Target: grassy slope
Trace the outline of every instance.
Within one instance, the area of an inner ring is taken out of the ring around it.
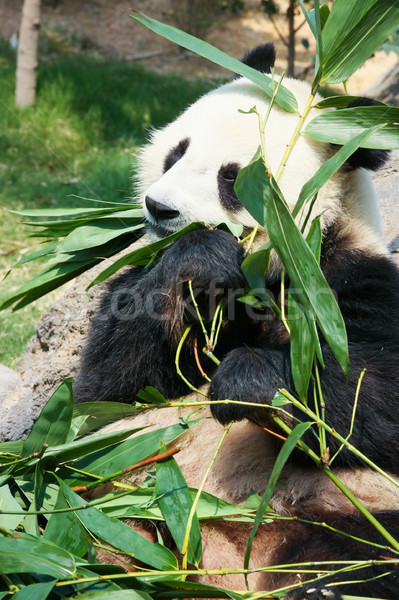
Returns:
[[[209,82],[188,82],[176,76],[162,76],[145,70],[139,65],[114,61],[90,54],[54,53],[40,62],[38,73],[38,94],[36,106],[21,112],[14,108],[15,58],[5,42],[0,40],[0,272],[1,275],[39,241],[27,237],[30,232],[9,209],[16,209],[82,205],[73,195],[110,201],[124,199],[129,196],[132,156],[137,146],[144,143],[149,126],[159,127],[175,117],[183,108],[211,86]],[[27,341],[34,331],[34,325],[45,308],[51,304],[52,297],[42,299],[16,313],[7,310],[0,314],[0,362],[14,367]],[[24,283],[40,267],[30,264],[16,270],[0,285],[0,300]]]

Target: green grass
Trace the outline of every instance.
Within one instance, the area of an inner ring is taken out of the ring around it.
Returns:
[[[58,53],[53,50],[39,60],[37,101],[35,107],[20,111],[14,105],[15,73],[15,57],[4,40],[0,41],[0,273],[4,273],[28,251],[38,244],[38,239],[27,238],[30,232],[9,209],[34,208],[83,205],[74,195],[99,200],[114,201],[129,198],[134,150],[146,140],[148,130],[151,126],[159,127],[171,120],[187,105],[213,86],[209,81],[188,81],[176,76],[164,76],[148,71],[136,64],[119,62],[89,53]],[[34,332],[34,325],[43,311],[55,299],[53,295],[15,313],[8,310],[0,314],[0,362],[14,367],[28,339]],[[0,286],[0,300],[24,283],[40,266],[27,264],[24,268],[15,270]]]

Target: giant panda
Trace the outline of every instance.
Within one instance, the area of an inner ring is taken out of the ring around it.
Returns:
[[[174,364],[177,347],[188,324],[193,326],[180,355],[181,371],[196,388],[205,383],[194,358],[194,338],[204,342],[186,283],[191,280],[202,316],[210,318],[220,297],[226,305],[216,353],[221,360],[219,367],[205,357],[200,360],[210,379],[211,416],[189,431],[179,444],[184,449],[176,456],[189,485],[198,486],[222,433],[222,424],[235,420],[204,488],[231,502],[244,502],[252,490],[263,493],[281,443],[269,407],[278,388],[294,391],[291,373],[288,333],[270,310],[256,311],[237,301],[247,284],[241,268],[245,250],[232,234],[214,227],[214,223],[229,222],[252,228],[256,223],[235,195],[234,184],[239,170],[251,160],[259,144],[258,119],[247,112],[254,106],[265,115],[269,100],[256,85],[240,76],[201,97],[169,125],[152,133],[138,160],[138,197],[144,209],[151,238],[160,239],[195,221],[206,225],[180,238],[167,249],[157,264],[144,268],[129,267],[109,281],[91,326],[74,387],[75,401],[133,401],[138,391],[150,384],[170,399],[189,393]],[[399,275],[382,240],[380,219],[368,171],[381,167],[388,153],[360,148],[320,191],[312,210],[312,218],[320,214],[323,233],[321,267],[340,304],[348,332],[351,367],[348,382],[326,343],[321,341],[325,364],[321,374],[328,423],[345,437],[349,433],[355,392],[361,370],[366,367],[350,442],[399,482]],[[252,590],[275,590],[290,585],[286,599],[339,599],[342,594],[393,599],[399,597],[399,576],[386,541],[356,511],[350,502],[313,463],[299,453],[292,455],[270,505],[281,515],[296,516],[300,521],[275,521],[259,528],[251,556],[251,567],[325,560],[387,560],[386,567],[380,565],[306,584],[315,574],[253,572],[248,581]],[[353,453],[343,448],[333,466],[341,479],[395,536],[399,537],[399,488],[365,465]],[[301,187],[338,148],[301,135],[278,182],[291,209],[295,205]],[[224,555],[229,567],[241,568],[249,532],[248,524],[217,521],[202,526],[204,545],[203,568],[219,568]],[[272,171],[276,170],[298,118],[274,104],[266,128],[266,145]],[[266,73],[273,67],[275,56],[272,44],[264,44],[247,53],[242,62]],[[180,418],[177,410],[164,408],[134,417],[136,425],[164,426]],[[265,277],[268,292],[278,298],[281,265],[274,255]],[[296,97],[301,111],[310,91],[306,82],[286,78],[283,83]],[[244,589],[243,575],[225,575],[201,579],[231,589]],[[310,429],[302,439],[318,453],[317,440]],[[332,456],[340,446],[332,436],[326,440]],[[267,241],[267,231],[261,231],[254,244],[255,249]],[[344,537],[312,522],[324,522],[350,537]],[[216,403],[224,398],[245,401],[246,405]],[[362,544],[355,538],[364,537],[380,546]]]

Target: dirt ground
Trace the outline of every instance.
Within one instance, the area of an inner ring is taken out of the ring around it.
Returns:
[[[171,43],[156,35],[128,17],[133,9],[143,12],[157,19],[173,23],[173,12],[169,0],[54,0],[42,4],[42,29],[62,29],[84,37],[95,48],[102,52],[119,59],[138,60],[149,68],[164,72],[176,72],[189,76],[203,76],[210,77],[224,73],[215,65],[181,50]],[[286,69],[286,49],[268,18],[262,11],[259,0],[246,0],[245,9],[238,15],[228,15],[218,21],[207,34],[206,40],[238,58],[247,50],[264,41],[273,41],[277,49],[277,70],[281,71]],[[397,56],[393,53],[387,56],[384,52],[379,52],[366,63],[350,80],[348,86],[349,93],[356,94],[360,93],[370,85],[396,62]],[[18,32],[22,9],[23,0],[0,0],[0,35],[8,40]],[[297,34],[296,53],[296,73],[301,74],[310,64],[310,59],[314,51],[311,34],[305,24]],[[278,27],[285,32],[285,18],[280,16],[277,20]],[[311,45],[306,50],[301,41],[305,37]],[[302,22],[302,17],[298,15],[296,25]]]

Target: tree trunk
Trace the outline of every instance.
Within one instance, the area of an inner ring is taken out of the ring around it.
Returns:
[[[289,6],[287,12],[289,30],[288,45],[288,64],[287,75],[290,77],[294,77],[295,53],[295,28],[294,21],[296,0],[289,0]]]
[[[20,30],[17,60],[16,85],[16,106],[23,107],[33,105],[35,101],[36,88],[37,51],[40,26],[40,10],[41,0],[24,0]]]

